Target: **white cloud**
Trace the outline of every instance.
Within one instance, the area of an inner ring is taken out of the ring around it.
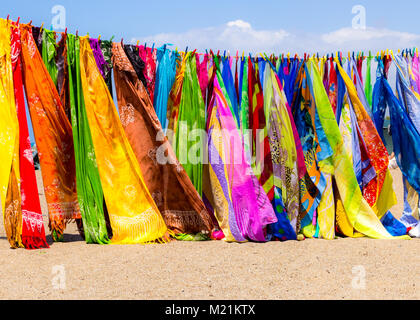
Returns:
[[[337,51],[370,50],[374,52],[384,49],[402,49],[417,46],[420,42],[420,35],[418,34],[375,28],[358,29],[344,28],[323,34],[305,33],[292,33],[282,29],[274,30],[255,30],[250,23],[242,20],[234,20],[223,25],[199,29],[194,29],[179,33],[164,33],[131,39],[134,44],[138,40],[149,43],[154,42],[157,46],[166,43],[171,43],[183,50],[187,45],[190,50],[197,49],[202,52],[206,49],[221,50],[228,50],[233,54],[237,51],[253,52],[282,53],[292,53],[315,52],[324,53]]]

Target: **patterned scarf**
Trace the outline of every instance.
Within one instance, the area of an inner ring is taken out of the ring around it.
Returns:
[[[144,86],[138,78],[120,43],[114,43],[113,50],[114,76],[120,112],[121,122],[144,175],[145,183],[162,215],[168,228],[179,234],[194,234],[204,231],[212,232],[213,227],[211,219],[203,203],[182,166],[178,161],[170,145],[165,136]]]
[[[18,118],[19,122],[19,162],[21,177],[20,181],[21,205],[23,222],[22,227],[22,243],[26,249],[37,249],[49,247],[46,241],[44,226],[40,203],[38,196],[31,196],[38,194],[33,158],[28,129],[25,106],[23,87],[21,63],[21,52],[20,29],[17,27],[12,27],[12,55],[13,77]]]
[[[140,167],[125,134],[107,86],[97,67],[94,56],[87,37],[81,37],[80,42],[80,60],[81,80],[87,116],[103,191],[105,198],[113,233],[112,243],[117,244],[145,243],[159,240],[166,235],[167,228],[157,207],[144,182]],[[115,192],[116,188],[120,188],[120,192]],[[126,164],[121,167],[121,163]]]
[[[69,88],[72,127],[75,152],[77,187],[80,209],[83,220],[85,239],[88,244],[94,243],[101,244],[105,244],[109,243],[108,235],[104,215],[104,198],[97,165],[95,153],[87,117],[82,89],[80,74],[80,49],[78,36],[69,35],[67,40],[68,44]]]
[[[333,152],[332,158],[334,169],[334,175],[337,187],[344,210],[350,224],[355,230],[361,234],[372,238],[381,239],[391,239],[393,238],[386,230],[375,213],[363,197],[359,187],[357,181],[349,156],[345,151],[342,138],[327,95],[318,71],[316,67],[313,67],[313,83],[314,95],[319,115],[323,115],[319,119]],[[359,236],[356,232],[350,236]],[[337,64],[339,63],[338,58],[335,58]],[[405,240],[409,237],[401,237]]]
[[[249,240],[262,242],[266,241],[264,230],[266,226],[277,221],[274,211],[266,194],[252,173],[252,169],[246,160],[241,137],[227,100],[226,90],[223,86],[223,79],[218,69],[217,74],[214,78],[212,98],[209,105],[209,117],[207,125],[209,139],[208,144],[209,157],[210,163],[205,173],[209,183],[204,185],[212,188],[206,195],[213,207],[215,215],[224,234],[226,241],[234,241],[241,242]]]
[[[7,237],[12,248],[17,248],[22,247],[22,221],[21,196],[19,186],[20,179],[19,164],[19,124],[17,116],[13,84],[13,78],[12,59],[15,60],[15,56],[11,57],[11,22],[1,19],[0,22],[0,56],[2,62],[0,66],[0,140],[1,153],[0,158],[2,164],[0,172],[0,197],[5,228]],[[14,48],[13,53],[16,53]]]
[[[49,214],[49,225],[54,241],[62,241],[65,227],[67,221],[81,218],[77,199],[75,163],[72,131],[70,123],[61,104],[56,88],[38,51],[33,38],[30,26],[20,24],[21,33],[24,81],[27,98],[38,151]]]

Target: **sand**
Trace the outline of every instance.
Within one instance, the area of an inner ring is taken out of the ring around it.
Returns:
[[[244,299],[248,300],[279,299],[420,299],[420,240],[399,240],[341,239],[336,241],[310,240],[296,242],[257,244],[253,243],[239,244],[230,244],[214,241],[197,243],[175,242],[164,245],[148,245],[108,246],[86,245],[77,234],[75,224],[70,224],[66,230],[65,243],[53,244],[50,249],[33,251],[10,249],[1,223],[0,232],[0,299],[223,299]],[[396,216],[402,211],[402,195],[401,172],[393,171],[395,189],[398,193],[399,203],[393,210]],[[62,271],[59,279],[57,270]]]

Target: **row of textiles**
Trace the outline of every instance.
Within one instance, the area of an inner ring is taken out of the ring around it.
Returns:
[[[405,235],[407,229],[390,217],[389,209],[397,203],[388,166],[388,153],[372,119],[360,78],[359,61],[349,60],[345,71],[340,60],[295,59],[288,60],[245,57],[241,59],[210,54],[200,61],[194,52],[183,54],[177,68],[177,76],[170,95],[172,99],[168,105],[169,127],[179,157],[190,152],[188,146],[178,147],[201,123],[202,108],[206,100],[206,126],[205,155],[198,163],[204,163],[198,186],[203,186],[203,198],[207,206],[217,219],[218,225],[227,241],[244,241],[293,240],[307,238],[333,239],[338,235],[353,237],[365,236],[382,239]],[[386,229],[380,220],[387,215],[394,227]],[[207,89],[201,92],[198,85],[204,77],[208,82]],[[191,160],[190,177],[200,177]],[[206,63],[208,67],[203,78],[200,63]],[[191,80],[190,70],[196,71],[195,77]],[[195,144],[203,142],[194,140],[187,143]],[[182,114],[195,115],[184,119]]]
[[[289,240],[308,238],[333,239],[340,236],[386,239],[406,235],[407,229],[388,212],[396,201],[388,166],[389,160],[382,134],[385,110],[389,104],[393,127],[404,126],[393,138],[394,143],[410,140],[410,150],[393,146],[409,189],[410,205],[418,201],[418,157],[411,151],[419,141],[418,129],[406,124],[411,112],[406,110],[418,106],[406,97],[419,96],[412,81],[405,85],[407,77],[403,69],[399,75],[399,98],[389,88],[386,75],[391,59],[379,59],[378,78],[372,95],[369,71],[363,88],[362,66],[363,58],[303,59],[236,57],[173,51],[165,47],[149,48],[63,33],[59,42],[56,32],[1,20],[1,54],[5,62],[1,66],[2,92],[0,130],[3,166],[0,173],[1,195],[7,237],[12,247],[47,248],[30,146],[24,100],[26,96],[39,157],[52,237],[54,241],[62,241],[66,224],[74,219],[86,243],[115,244],[166,242],[171,237],[181,240],[223,239],[230,242]],[[410,64],[410,80],[416,77],[412,60]],[[118,111],[113,99],[115,88]]]
[[[25,95],[30,115],[38,152],[49,217],[49,227],[54,241],[62,241],[66,223],[74,220],[87,243],[118,244],[166,242],[170,236],[188,238],[187,235],[196,240],[205,239],[214,228],[212,219],[185,171],[176,159],[175,154],[165,136],[148,93],[154,85],[152,80],[144,85],[137,73],[138,66],[144,66],[139,54],[130,46],[65,34],[57,44],[54,32],[0,19],[1,76],[2,118],[0,130],[3,165],[0,174],[2,209],[7,237],[12,248],[24,247],[28,249],[48,248],[38,193],[25,109]],[[113,68],[120,115],[117,111],[111,95],[112,89],[111,72]]]

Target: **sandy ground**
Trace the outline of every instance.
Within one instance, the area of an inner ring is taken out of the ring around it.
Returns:
[[[303,242],[229,244],[214,241],[199,243],[174,242],[164,245],[99,246],[85,244],[78,235],[74,223],[67,227],[65,237],[66,243],[53,244],[50,249],[37,251],[15,250],[10,249],[1,223],[0,232],[0,299],[238,299],[420,299],[420,240],[402,241],[398,240],[384,241],[365,239],[342,239],[333,241],[307,240]],[[399,204],[393,211],[397,217],[402,210],[402,194],[401,173],[393,171],[395,188],[398,192]]]

